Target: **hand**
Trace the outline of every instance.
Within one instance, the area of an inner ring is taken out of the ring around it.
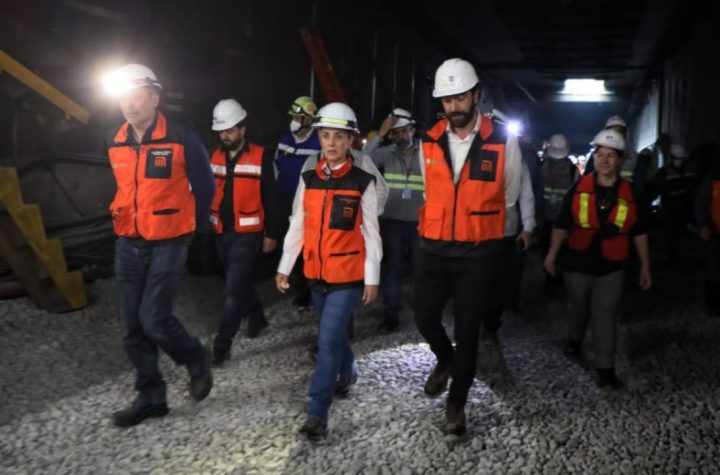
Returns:
[[[642,266],[640,272],[639,279],[639,283],[640,287],[644,290],[648,290],[652,285],[652,278],[649,266]]]
[[[556,276],[557,271],[556,266],[556,260],[554,256],[548,255],[546,257],[543,265],[545,270],[552,276]]]
[[[290,286],[288,280],[288,275],[283,274],[278,272],[276,275],[275,280],[276,286],[278,290],[282,293],[285,293]]]
[[[265,237],[263,239],[262,253],[269,253],[275,250],[277,244],[277,240],[271,238]]]
[[[709,240],[711,236],[711,232],[709,227],[707,226],[701,226],[700,229],[700,236],[702,240]]]
[[[522,242],[523,246],[523,250],[526,251],[530,247],[532,235],[530,231],[523,230],[518,236],[516,240],[518,242]]]
[[[365,305],[367,305],[374,301],[377,297],[379,292],[379,285],[365,285],[362,300]]]
[[[379,136],[384,138],[395,124],[397,123],[398,119],[397,117],[390,115],[383,122],[378,132]]]

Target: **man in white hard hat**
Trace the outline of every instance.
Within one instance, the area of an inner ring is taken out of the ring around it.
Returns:
[[[548,141],[548,145],[544,153],[545,159],[541,168],[541,177],[543,185],[543,197],[540,208],[540,217],[541,223],[539,236],[543,259],[549,248],[552,229],[560,210],[564,195],[577,179],[578,175],[577,168],[568,157],[569,147],[566,137],[561,134],[554,134]],[[557,278],[546,274],[548,284],[559,283]]]
[[[199,402],[209,394],[213,381],[205,350],[198,339],[189,335],[180,320],[173,315],[173,303],[178,291],[192,235],[207,228],[209,206],[215,189],[205,147],[196,133],[170,121],[158,109],[161,86],[152,70],[140,64],[128,64],[106,77],[105,86],[116,97],[126,122],[107,139],[107,151],[117,184],[117,192],[110,206],[115,231],[118,236],[115,259],[116,279],[119,287],[124,346],[136,372],[135,386],[137,397],[130,407],[113,414],[112,419],[115,425],[122,427],[135,425],[150,417],[161,417],[167,414],[166,386],[158,366],[158,348],[168,354],[176,364],[185,366],[190,376],[190,396]]]
[[[396,107],[383,122],[376,136],[363,148],[363,153],[371,157],[376,166],[381,170],[389,188],[389,193],[383,216],[383,240],[385,244],[387,269],[383,285],[383,319],[378,329],[383,333],[389,333],[398,329],[401,306],[402,279],[408,264],[415,261],[419,242],[417,230],[418,212],[424,201],[424,185],[418,158],[419,154],[418,142],[414,139],[415,131],[415,121],[409,111]],[[392,145],[381,146],[382,140],[389,135]]]
[[[276,171],[278,190],[283,207],[284,216],[289,219],[292,211],[292,204],[303,166],[308,157],[318,155],[321,149],[316,129],[312,127],[317,111],[317,105],[309,96],[300,96],[293,101],[288,112],[292,119],[287,130],[280,137],[274,162]],[[311,303],[310,291],[302,274],[302,256],[300,256],[293,272],[293,277],[296,294],[293,300],[293,304],[300,309],[306,309]]]
[[[676,143],[669,148],[669,160],[656,174],[654,182],[654,189],[660,198],[660,214],[663,225],[669,261],[674,264],[678,262],[679,255],[680,241],[690,221],[693,207],[693,198],[697,185],[697,176],[693,165],[689,160],[689,153],[684,145]]]
[[[275,181],[272,152],[250,142],[246,137],[246,122],[247,112],[235,99],[222,99],[213,109],[212,128],[219,136],[220,142],[212,153],[210,161],[216,184],[216,190],[210,209],[210,229],[218,235],[216,242],[219,257],[226,271],[225,297],[223,311],[218,331],[213,344],[213,365],[221,365],[230,355],[230,349],[243,317],[248,318],[247,337],[256,338],[268,324],[262,305],[253,286],[252,279],[255,262],[261,253],[268,253],[274,250],[282,228],[280,204]]]
[[[443,431],[448,442],[462,440],[466,430],[464,406],[476,372],[479,331],[487,312],[494,310],[491,299],[500,298],[497,294],[504,247],[507,210],[515,205],[519,197],[522,174],[522,158],[516,137],[506,134],[504,128],[494,124],[491,117],[481,114],[476,107],[479,99],[478,78],[472,65],[464,60],[456,58],[445,61],[436,72],[433,96],[440,101],[446,117],[426,132],[421,145],[421,164],[424,177],[426,200],[419,214],[419,233],[421,238],[415,288],[415,317],[418,330],[428,342],[438,361],[424,387],[425,393],[432,397],[441,394],[452,376],[446,409],[446,419]],[[442,324],[443,310],[449,298],[454,298],[455,349]]]

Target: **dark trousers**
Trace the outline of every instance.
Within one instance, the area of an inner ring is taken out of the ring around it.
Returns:
[[[120,237],[116,243],[115,267],[120,299],[123,333],[123,343],[129,358],[136,371],[135,388],[138,392],[138,403],[143,404],[165,403],[166,399],[166,386],[158,367],[158,348],[168,354],[176,364],[186,366],[191,376],[200,375],[204,369],[205,357],[203,348],[198,339],[190,336],[182,324],[173,314],[173,308],[187,256],[189,237],[154,242]]]
[[[402,279],[409,265],[416,260],[419,243],[419,238],[417,229],[418,223],[414,222],[386,219],[384,223],[384,233],[383,238],[386,248],[386,258],[387,268],[383,288],[383,301],[385,312],[385,318],[392,318],[397,319],[401,309]]]
[[[522,265],[522,251],[517,251],[516,238],[513,236],[503,238],[502,247],[499,257],[502,264],[497,271],[497,276],[492,285],[494,285],[494,289],[491,295],[494,296],[487,302],[488,310],[484,316],[483,325],[486,329],[493,332],[497,332],[501,325],[501,317],[504,310],[515,303],[510,301],[517,298],[517,293],[510,287],[515,286],[519,287],[519,282],[515,282],[517,278],[516,274],[520,273],[522,269],[517,270],[517,260],[520,260],[520,265]],[[516,256],[518,252],[520,256]]]
[[[465,258],[451,258],[430,253],[420,248],[418,255],[415,290],[415,320],[419,331],[429,344],[439,363],[452,363],[452,381],[447,402],[464,406],[476,372],[478,346],[479,328],[488,311],[492,308],[490,304],[495,286],[494,281],[499,278],[498,271],[501,264],[501,253],[493,252],[481,257]],[[454,297],[454,327],[456,346],[455,350],[442,324],[442,315],[446,302]]]
[[[216,237],[216,244],[218,255],[226,273],[225,296],[222,316],[217,335],[214,342],[214,348],[219,351],[227,350],[238,331],[242,318],[247,316],[250,321],[256,322],[265,318],[262,305],[255,290],[252,280],[255,263],[262,249],[263,233],[246,233],[226,232]]]

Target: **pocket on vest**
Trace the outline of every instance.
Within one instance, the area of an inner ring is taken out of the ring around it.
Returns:
[[[349,231],[354,229],[360,204],[360,196],[344,195],[334,195],[333,198],[329,228],[334,229]]]
[[[443,223],[445,211],[442,206],[430,205],[425,204],[421,209],[419,229],[420,228],[422,236],[429,239],[442,239]]]

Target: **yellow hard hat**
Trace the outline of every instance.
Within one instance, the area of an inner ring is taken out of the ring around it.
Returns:
[[[289,115],[298,116],[305,116],[315,118],[318,110],[317,106],[314,101],[310,97],[306,96],[300,96],[293,102],[288,113]]]

